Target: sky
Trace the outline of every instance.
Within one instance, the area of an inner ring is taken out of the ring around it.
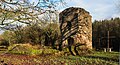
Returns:
[[[68,8],[69,7],[78,7],[83,8],[89,12],[90,12],[91,16],[92,14],[92,19],[93,21],[96,20],[110,19],[111,18],[120,17],[120,13],[117,8],[118,2],[118,0],[66,0]],[[66,8],[61,9],[63,10]]]
[[[69,7],[78,7],[83,8],[89,12],[90,12],[91,16],[92,14],[92,18],[93,22],[95,20],[101,20],[113,18],[118,17],[120,17],[120,12],[118,12],[117,6],[118,8],[117,4],[118,6],[118,2],[120,2],[119,0],[63,0],[66,2],[66,6],[65,7],[61,7],[59,10],[61,11]],[[39,0],[29,0],[32,2],[36,2]],[[54,0],[48,0],[51,1],[56,1]]]
[[[69,7],[78,7],[83,8],[89,12],[90,12],[90,14],[92,17],[92,21],[97,20],[101,20],[113,18],[118,17],[120,17],[120,13],[117,8],[118,6],[117,5],[119,1],[120,3],[120,0],[63,0],[66,2],[66,6],[62,7],[58,7],[58,8],[60,12]],[[30,0],[31,2],[35,2],[35,3],[39,1],[37,0]],[[0,31],[0,33],[2,32],[4,31]],[[53,0],[48,0],[51,1]]]

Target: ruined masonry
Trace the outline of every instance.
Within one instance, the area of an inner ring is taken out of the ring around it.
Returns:
[[[88,13],[90,12],[88,12],[82,8],[81,8],[72,7],[68,8],[61,12],[59,15],[60,18],[59,19],[61,33],[62,37],[61,35],[62,43],[62,44],[67,42],[67,39],[71,39],[70,38],[74,40],[72,42],[74,43],[71,45],[81,44],[85,44],[85,47],[89,49],[92,49],[92,22],[91,20],[92,16]]]

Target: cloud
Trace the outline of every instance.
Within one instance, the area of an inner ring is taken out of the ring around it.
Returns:
[[[114,17],[120,17],[120,15],[119,15],[117,11],[116,13],[116,7],[117,9],[116,4],[117,2],[118,4],[118,0],[110,0],[112,1],[108,0],[64,0],[67,4],[64,6],[62,6],[58,7],[58,8],[60,12],[66,8],[71,7],[80,7],[85,9],[85,10],[89,11],[92,16],[94,22],[94,20],[97,20],[106,19]],[[35,3],[39,0],[30,0],[31,2],[35,2]]]
[[[93,20],[95,20],[108,19],[108,18],[113,17],[119,16],[118,14],[117,16],[115,9],[116,11],[116,5],[114,4],[118,1],[116,0],[110,0],[112,1],[108,0],[68,0],[66,1],[68,6],[71,7],[71,6],[76,7],[80,7],[85,9],[90,12],[91,16],[92,14]]]
[[[117,13],[112,15],[113,18],[118,17],[120,18],[120,13]]]
[[[37,4],[39,0],[29,0],[32,4],[33,2],[35,6]]]

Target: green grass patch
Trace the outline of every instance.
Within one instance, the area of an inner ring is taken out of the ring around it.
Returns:
[[[98,58],[92,58],[81,56],[69,56],[67,57],[63,56],[60,60],[67,62],[68,62],[68,65],[77,65],[75,64],[80,65],[118,65],[119,62],[111,61],[110,59],[110,61]]]
[[[7,53],[15,54],[28,55],[36,55],[49,54],[53,54],[59,52],[58,50],[53,49],[49,48],[37,49],[29,45],[20,45],[22,44],[18,45],[20,44],[15,45],[17,44],[10,46],[8,48],[9,52]]]
[[[85,56],[88,57],[93,58],[97,58],[109,60],[117,61],[118,63],[119,59],[119,52],[93,52],[95,53],[88,55],[90,56]]]

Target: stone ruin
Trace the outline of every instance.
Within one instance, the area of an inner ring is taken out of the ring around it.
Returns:
[[[80,45],[84,44],[85,47],[89,49],[92,49],[92,23],[91,19],[92,17],[86,10],[82,8],[81,8],[72,7],[68,8],[63,11],[59,14],[60,32],[61,30],[61,45],[64,43],[68,43],[68,45],[72,45],[75,46],[79,44],[82,44]]]

